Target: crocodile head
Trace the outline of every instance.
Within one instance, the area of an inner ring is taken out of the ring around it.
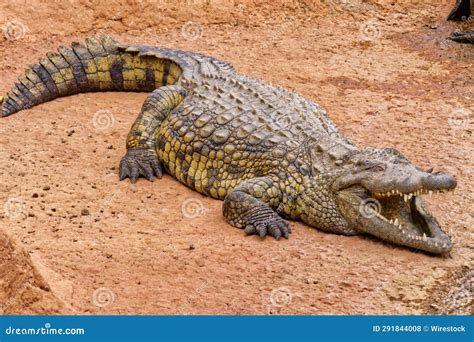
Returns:
[[[452,190],[456,187],[456,179],[449,174],[430,170],[424,171],[410,163],[401,153],[394,149],[385,148],[383,149],[367,148],[354,155],[345,163],[343,173],[331,184],[331,189],[335,194],[336,202],[339,214],[343,217],[350,228],[357,232],[367,233],[392,243],[406,246],[437,254],[445,253],[451,250],[452,243],[449,237],[441,228],[437,220],[428,209],[421,196],[426,194],[441,193]]]

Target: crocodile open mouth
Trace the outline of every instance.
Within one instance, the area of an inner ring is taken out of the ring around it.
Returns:
[[[455,188],[433,189],[423,189],[408,193],[403,193],[397,189],[383,192],[372,192],[359,185],[355,185],[343,190],[347,193],[351,193],[357,196],[360,204],[358,210],[357,229],[393,243],[399,244],[434,253],[444,253],[448,251],[452,248],[452,243],[449,237],[441,228],[437,220],[428,209],[421,196],[425,194],[431,196],[435,193],[443,193],[454,189]]]

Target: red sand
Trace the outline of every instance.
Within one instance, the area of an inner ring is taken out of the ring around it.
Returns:
[[[454,238],[456,244],[450,256],[436,257],[383,243],[373,238],[331,235],[294,222],[290,240],[278,241],[244,236],[243,232],[226,224],[221,213],[222,202],[203,197],[167,176],[153,183],[141,180],[135,185],[117,180],[117,166],[125,150],[123,141],[147,94],[121,93],[84,94],[57,100],[0,120],[0,204],[6,204],[0,218],[0,309],[5,313],[190,314],[376,314],[467,313],[472,309],[472,293],[468,286],[472,272],[473,137],[471,124],[474,89],[472,78],[474,47],[444,41],[460,25],[444,21],[453,1],[338,1],[320,2],[302,1],[213,1],[107,1],[84,0],[27,2],[14,0],[0,3],[0,22],[5,34],[0,39],[1,94],[7,91],[26,66],[57,46],[105,32],[124,42],[172,47],[206,53],[232,63],[238,71],[302,93],[321,104],[341,130],[359,146],[394,146],[421,167],[447,171],[458,176],[458,191],[430,199],[431,209]]]

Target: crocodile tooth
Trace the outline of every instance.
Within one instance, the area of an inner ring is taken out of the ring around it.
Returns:
[[[393,224],[393,220],[391,219],[390,219],[389,223]]]
[[[431,190],[429,190],[428,193],[431,198],[433,194],[433,191]]]
[[[425,233],[423,233],[423,241],[427,241],[427,237]]]
[[[408,202],[408,195],[407,194],[403,194],[404,201],[407,202]]]
[[[400,223],[398,226],[399,229],[402,229],[402,225]]]
[[[394,221],[394,225],[398,226],[399,222],[398,224],[398,219],[395,219]]]

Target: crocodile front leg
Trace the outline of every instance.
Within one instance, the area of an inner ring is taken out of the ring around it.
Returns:
[[[282,236],[286,238],[291,231],[289,224],[275,212],[274,208],[278,207],[282,200],[282,193],[270,177],[260,177],[243,182],[240,184],[229,193],[225,198],[223,208],[223,214],[227,221],[232,225],[238,228],[244,229],[247,234],[258,234],[262,237],[269,235],[273,236],[277,240]]]
[[[153,91],[145,101],[141,111],[138,117],[134,123],[127,137],[127,152],[120,162],[119,170],[120,180],[129,177],[132,183],[141,175],[152,181],[157,177],[161,178],[163,172],[161,163],[156,152],[154,134],[165,118],[173,112],[182,102],[186,95],[186,91],[180,86],[164,86]]]

